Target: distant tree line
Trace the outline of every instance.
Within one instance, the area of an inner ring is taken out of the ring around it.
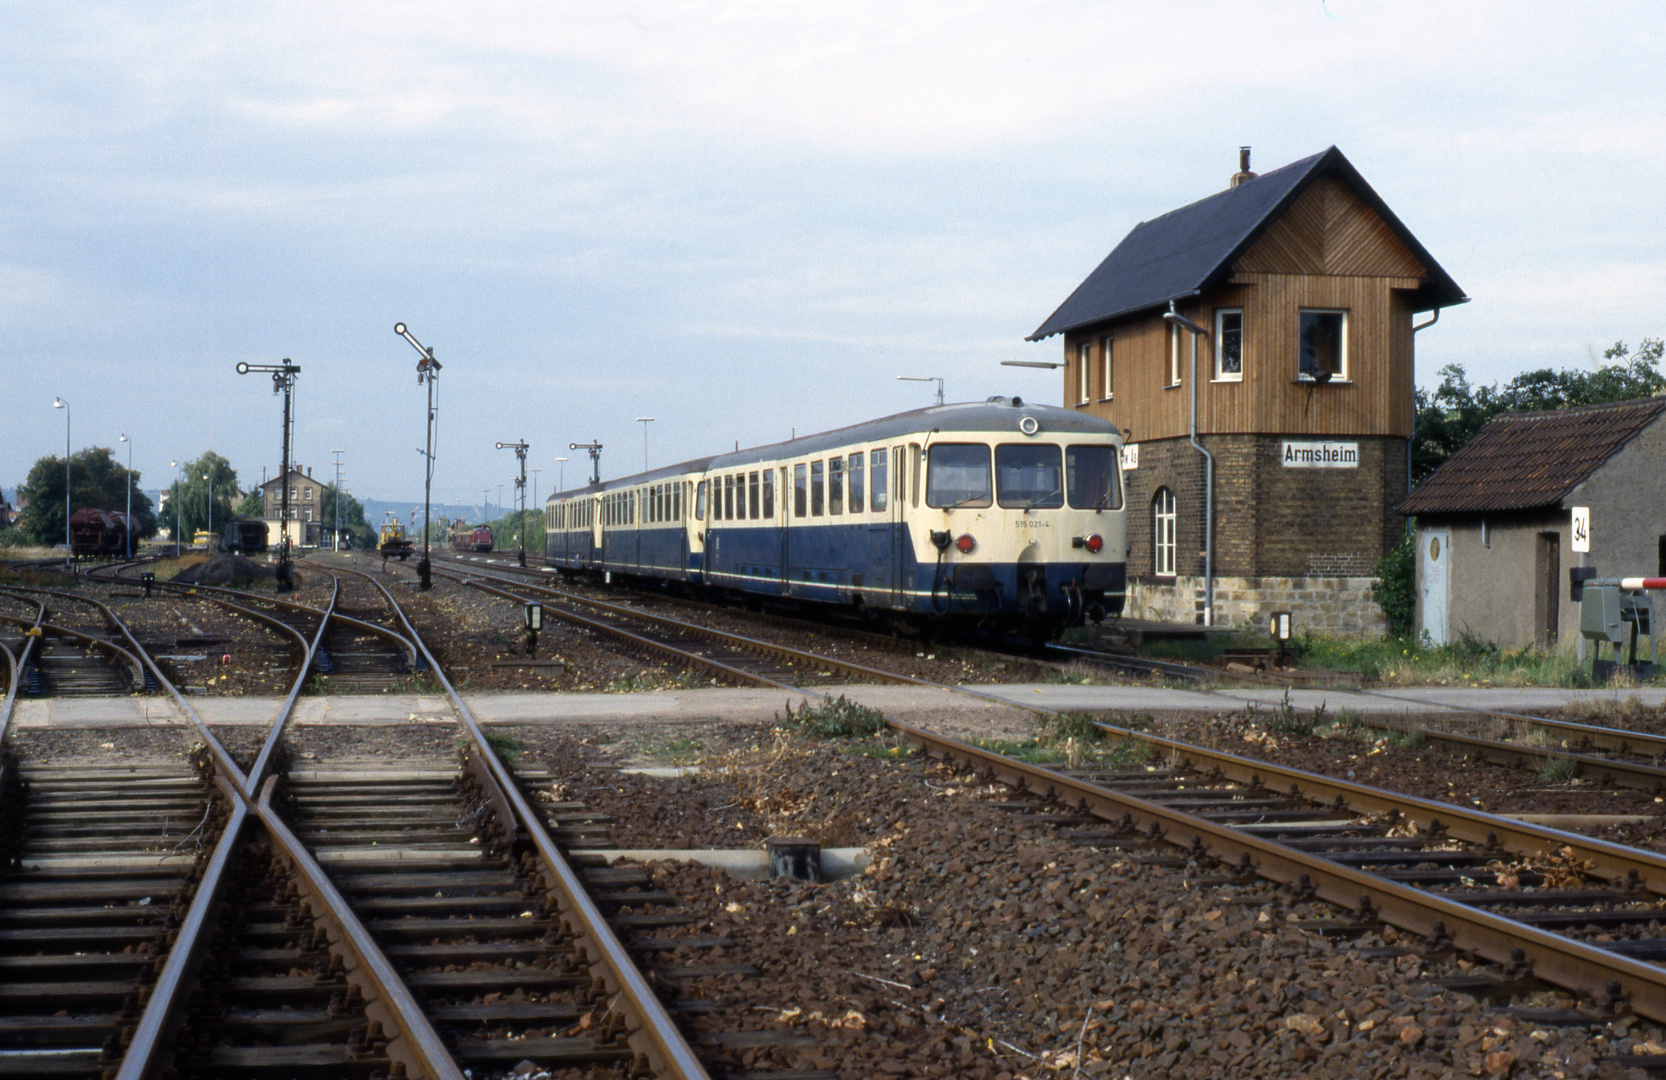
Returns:
[[[1634,353],[1622,340],[1604,351],[1604,358],[1612,363],[1591,370],[1543,369],[1522,373],[1503,385],[1472,387],[1462,366],[1454,364],[1440,368],[1441,384],[1433,391],[1416,390],[1416,413],[1412,453],[1412,476],[1414,487],[1447,460],[1491,419],[1504,412],[1540,411],[1643,398],[1666,391],[1666,378],[1659,369],[1665,347],[1661,339],[1644,338]]]

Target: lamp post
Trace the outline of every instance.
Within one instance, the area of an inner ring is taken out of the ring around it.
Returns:
[[[423,356],[417,366],[418,381],[427,386],[427,434],[426,449],[422,450],[426,462],[423,544],[423,556],[418,565],[420,588],[424,590],[431,588],[431,565],[429,551],[429,520],[431,504],[431,485],[434,467],[433,438],[435,417],[434,398],[435,383],[441,367],[431,348],[424,347],[407,329],[401,321],[394,328],[396,334],[406,339]]]
[[[210,539],[207,543],[211,545],[213,541],[212,516],[212,472],[203,475],[203,479],[207,482],[207,490],[208,494],[207,505],[207,526],[206,531]]]
[[[483,489],[483,522],[490,522],[490,504],[489,500],[490,488]]]
[[[532,506],[537,508],[540,525],[539,533],[541,543],[545,526],[543,509],[538,499],[539,487],[539,469],[530,469],[533,476],[533,489]]]
[[[937,402],[938,406],[945,404],[944,379],[940,377],[897,376],[898,381],[929,382],[937,382]]]
[[[60,397],[55,397],[54,408],[61,408],[65,411],[66,427],[66,452],[65,463],[66,479],[65,508],[66,520],[65,524],[66,546],[66,569],[73,572],[72,549],[70,523],[71,506],[70,501],[70,441],[71,419],[69,403]]]
[[[122,433],[119,437],[119,441],[128,445],[127,506],[126,511],[128,522],[126,529],[127,540],[126,545],[127,550],[126,557],[131,560],[133,552],[133,528],[131,515],[132,493],[132,442],[126,434]]]
[[[341,468],[342,464],[341,457],[345,450],[333,448],[330,452],[335,456],[336,480],[334,498],[334,514],[335,538],[333,550],[339,552],[342,513]]]
[[[523,440],[512,443],[496,442],[496,448],[501,450],[506,448],[514,450],[520,467],[520,476],[515,482],[519,503],[519,566],[526,566],[525,547],[526,521],[525,504],[527,467],[526,462],[529,445]]]
[[[648,470],[648,424],[655,421],[653,417],[637,417],[635,422],[642,422],[644,431],[644,470]]]
[[[558,477],[558,492],[564,490],[564,463],[570,459],[564,456],[555,458],[559,468]]]

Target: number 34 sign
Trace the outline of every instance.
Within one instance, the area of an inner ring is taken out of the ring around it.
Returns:
[[[1572,541],[1570,546],[1574,552],[1590,552],[1590,511],[1588,507],[1576,507],[1571,508]]]

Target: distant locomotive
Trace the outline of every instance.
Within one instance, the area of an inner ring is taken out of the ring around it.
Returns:
[[[491,527],[484,525],[469,529],[460,517],[451,526],[451,545],[454,551],[463,552],[492,552],[494,545],[494,539]]]
[[[413,542],[406,534],[403,524],[390,512],[380,529],[378,549],[384,558],[395,557],[403,561],[409,558],[414,548]]]
[[[83,508],[72,512],[70,519],[71,551],[74,556],[107,558],[127,555],[130,549],[130,541],[137,543],[137,520],[122,512]]]
[[[765,447],[714,456],[550,496],[545,506],[546,562],[561,569],[675,583],[713,593],[777,604],[840,606],[902,621],[945,620],[1044,639],[1068,626],[1121,613],[1126,596],[1126,528],[1120,458],[1122,437],[1116,425],[1079,411],[993,397],[984,402],[926,408]]]
[[[255,554],[267,552],[269,544],[269,528],[266,522],[255,520],[242,520],[229,523],[224,530],[221,547],[223,551],[232,553]]]

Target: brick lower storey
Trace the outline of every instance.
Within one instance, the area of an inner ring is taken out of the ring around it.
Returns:
[[[1387,625],[1370,592],[1375,577],[1215,577],[1213,625],[1267,632],[1273,612],[1290,611],[1293,633],[1343,638],[1383,637]],[[1203,576],[1181,576],[1174,578],[1137,578],[1129,581],[1125,617],[1185,623],[1202,622],[1205,592]]]

